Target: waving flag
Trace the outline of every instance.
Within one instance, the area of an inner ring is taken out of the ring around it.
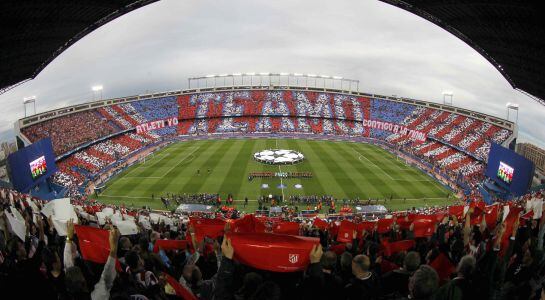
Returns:
[[[345,243],[346,242],[351,242],[353,238],[353,231],[356,230],[356,225],[352,222],[347,220],[343,220],[339,228],[337,236],[337,241]]]
[[[319,244],[319,238],[313,238],[290,235],[285,235],[266,233],[231,233],[226,236],[231,239],[234,250],[234,259],[241,263],[257,269],[266,270],[276,272],[294,272],[304,270],[309,263],[309,255],[313,246]]]

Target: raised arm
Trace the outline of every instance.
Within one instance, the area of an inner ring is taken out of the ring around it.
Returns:
[[[95,300],[102,299],[109,299],[110,295],[110,291],[113,285],[116,275],[115,265],[117,257],[117,247],[118,241],[120,234],[117,229],[111,229],[109,236],[110,252],[102,273],[101,277],[99,281],[95,286],[94,290],[91,294],[91,299]]]

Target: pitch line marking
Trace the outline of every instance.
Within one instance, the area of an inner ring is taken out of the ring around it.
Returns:
[[[162,178],[171,171],[175,168],[177,167],[188,158],[190,157],[194,157],[189,161],[191,161],[196,157],[192,154],[194,153],[200,148],[195,148],[190,154],[186,156],[176,164],[170,168],[169,168],[167,172],[165,172],[161,178]]]
[[[382,172],[386,175],[392,180],[396,180],[392,177],[380,167],[376,164],[360,153],[354,149],[355,152],[359,155],[358,160],[360,160],[360,163],[362,157],[366,159],[366,160],[372,164]]]
[[[157,162],[155,162],[150,166],[145,166],[146,167],[150,167],[154,166],[166,157],[172,155],[169,153],[161,153],[162,154],[160,158]],[[126,174],[127,175],[128,175],[140,168],[144,167],[144,164],[145,163],[140,162],[135,166],[136,167]],[[165,152],[167,151],[169,146],[168,146],[164,149],[160,149],[157,151],[165,150]],[[148,156],[144,157],[144,162],[145,162],[145,158],[154,153],[150,153]],[[141,178],[137,176],[136,176],[134,177]],[[157,157],[160,155],[158,154],[156,157]],[[171,147],[170,149],[172,149]]]
[[[128,179],[160,179],[164,177],[164,175],[162,176],[125,176],[119,179],[119,180]],[[190,155],[181,160],[177,165],[178,165],[182,162],[187,163],[192,161],[196,156],[191,154]],[[189,157],[191,157],[191,159],[187,161],[186,159]],[[153,166],[149,166],[147,167],[151,167]]]

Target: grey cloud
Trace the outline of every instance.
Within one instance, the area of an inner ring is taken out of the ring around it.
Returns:
[[[506,102],[517,102],[521,105],[520,116],[520,138],[544,145],[545,138],[544,107],[511,88],[505,79],[482,57],[461,41],[435,25],[409,13],[378,1],[361,0],[328,1],[324,0],[308,1],[281,0],[277,1],[208,0],[196,1],[163,0],[119,18],[90,34],[66,51],[45,69],[36,79],[0,96],[6,115],[0,121],[0,132],[9,132],[15,120],[22,116],[22,97],[30,95],[38,96],[38,111],[92,100],[91,84],[104,84],[104,97],[128,96],[149,91],[171,90],[187,87],[187,77],[197,75],[256,71],[313,73],[343,76],[361,80],[361,90],[389,95],[393,94],[432,101],[441,101],[441,90],[448,89],[455,91],[454,104],[504,118]]]

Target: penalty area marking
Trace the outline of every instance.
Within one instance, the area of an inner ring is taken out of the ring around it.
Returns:
[[[362,162],[362,157],[372,164],[391,179],[391,180],[396,181],[415,182],[429,182],[432,180],[426,179],[396,179],[394,178],[385,171],[379,166],[370,160],[362,154],[355,150],[354,150],[358,155],[359,153],[358,159],[361,163]]]
[[[192,154],[200,148],[197,147],[193,149],[193,151],[182,159],[175,165],[168,169],[168,171],[163,174],[163,176],[125,176],[119,179],[159,179],[164,178],[165,175],[169,173],[174,168],[180,166],[180,162],[181,163],[185,164],[190,162],[196,158],[196,156]],[[148,167],[153,167],[157,162],[149,166],[145,166]],[[192,158],[188,160],[187,161],[188,158]],[[172,155],[167,155],[170,156]]]

